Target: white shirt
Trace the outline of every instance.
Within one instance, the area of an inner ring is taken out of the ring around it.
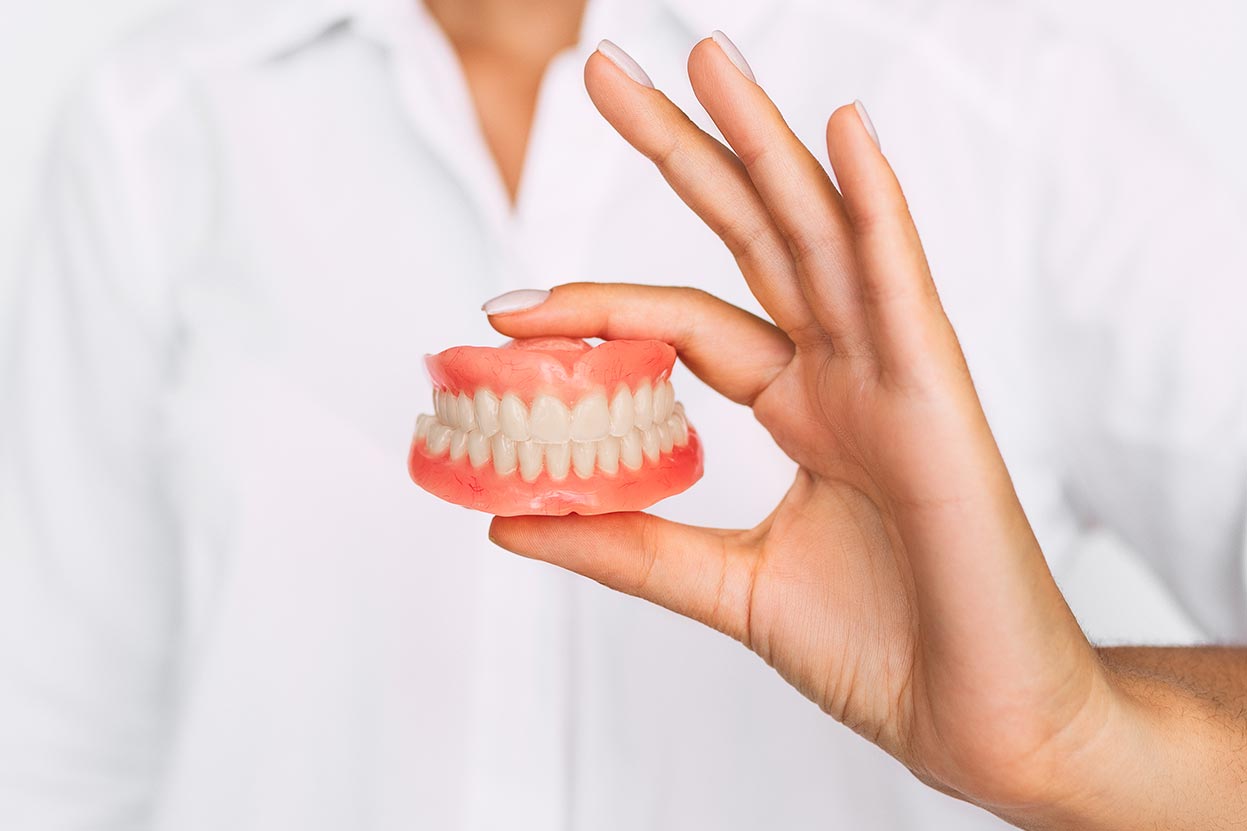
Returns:
[[[905,184],[940,286],[1026,508],[1059,578],[1080,537],[1099,524],[1115,529],[1144,554],[1210,638],[1240,637],[1247,627],[1242,539],[1247,492],[1247,258],[1242,217],[1106,66],[1012,2],[881,0],[595,0],[586,15],[581,46],[555,59],[543,82],[518,204],[511,210],[483,142],[452,50],[414,0],[327,0],[192,7],[142,31],[104,61],[68,111],[47,180],[40,226],[9,325],[17,357],[4,389],[6,517],[18,542],[0,555],[0,827],[8,829],[324,829],[889,829],[997,827],[994,818],[925,789],[893,761],[822,714],[737,644],[672,614],[490,546],[484,517],[435,500],[408,482],[404,460],[415,415],[430,408],[420,356],[455,344],[500,342],[477,310],[481,300],[506,290],[584,279],[692,284],[756,309],[724,248],[593,110],[582,88],[581,64],[600,37],[614,38],[703,126],[682,67],[691,44],[717,26],[732,34],[799,134],[820,154],[824,121],[836,104],[862,97]],[[658,510],[686,521],[741,527],[763,519],[794,472],[750,415],[678,372],[675,387],[706,442],[706,479]]]

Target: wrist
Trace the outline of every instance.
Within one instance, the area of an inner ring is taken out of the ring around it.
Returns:
[[[1150,668],[1142,670],[1117,659],[1113,650],[1096,650],[1102,670],[1103,686],[1087,709],[1077,746],[1052,780],[1047,794],[1038,793],[1025,810],[1007,818],[1026,829],[1077,828],[1087,831],[1113,831],[1160,826],[1175,831],[1223,827],[1227,817],[1247,814],[1242,782],[1247,781],[1247,762],[1241,752],[1247,737],[1240,724],[1214,700]]]

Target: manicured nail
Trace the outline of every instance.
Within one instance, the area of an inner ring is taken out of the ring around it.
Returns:
[[[863,103],[859,100],[855,100],[854,105],[863,126],[877,147],[881,147],[877,132],[869,115]]]
[[[612,41],[604,39],[599,43],[597,50],[613,63],[630,78],[637,83],[648,88],[654,88],[652,81],[643,68],[627,53]]]
[[[550,294],[548,290],[522,289],[508,292],[491,299],[484,303],[481,308],[488,316],[518,312],[536,307],[546,300]]]
[[[714,41],[740,72],[752,82],[756,83],[756,79],[751,68],[741,52],[725,33],[716,29],[711,36]]]

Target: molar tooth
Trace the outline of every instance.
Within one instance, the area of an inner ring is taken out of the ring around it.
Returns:
[[[495,471],[500,475],[506,476],[516,471],[517,465],[517,452],[515,442],[500,432],[491,437],[491,448]]]
[[[621,448],[621,439],[611,436],[596,442],[597,456],[597,465],[603,472],[612,475],[618,472]]]
[[[652,425],[642,432],[642,447],[645,457],[652,463],[657,462],[659,457],[660,449],[660,441],[658,428]]]
[[[500,427],[503,434],[513,441],[519,442],[528,440],[530,436],[528,410],[520,399],[513,393],[508,392],[503,395],[500,404]]]
[[[689,440],[689,433],[687,421],[684,415],[682,407],[678,407],[670,421],[672,428],[675,446],[683,447],[687,445]]]
[[[632,393],[625,384],[621,384],[618,390],[610,403],[610,436],[621,437],[627,434],[633,428],[635,421],[635,413]]]
[[[670,381],[663,381],[655,386],[654,393],[654,421],[659,424],[663,423],[672,415],[674,404],[674,390]]]
[[[449,444],[450,458],[453,462],[460,459],[465,455],[467,448],[467,435],[464,431],[456,429],[452,433]]]
[[[417,419],[415,430],[415,440],[426,439],[431,425],[437,421],[434,416],[426,414],[420,414]]]
[[[534,482],[542,470],[542,449],[540,445],[531,440],[515,443],[519,464],[521,478],[526,482]]]
[[[475,468],[481,467],[490,460],[490,439],[479,430],[473,430],[467,434],[467,454],[471,464]]]
[[[649,428],[653,421],[653,390],[649,382],[645,380],[637,389],[634,394],[634,401],[635,427],[642,430]]]
[[[669,420],[662,422],[656,426],[658,433],[661,453],[671,453],[674,443],[674,434]]]
[[[638,470],[642,464],[642,436],[641,431],[634,429],[620,439],[620,457],[624,466],[631,470]]]
[[[456,404],[457,412],[457,427],[462,430],[469,431],[476,429],[476,420],[474,402],[466,393],[461,392],[458,396]]]
[[[477,391],[474,400],[477,424],[482,433],[487,437],[491,437],[499,431],[499,409],[500,405],[498,397],[488,390],[483,388]]]
[[[533,440],[545,443],[565,443],[569,440],[571,415],[566,405],[560,400],[548,395],[538,395],[533,401],[530,419],[530,431]]]
[[[610,433],[611,422],[606,395],[602,392],[595,392],[584,397],[574,407],[571,417],[571,439],[588,443],[605,437]]]
[[[573,468],[577,476],[583,479],[588,478],[593,474],[597,452],[597,442],[590,442],[574,441],[572,445],[572,460]]]
[[[427,442],[427,449],[435,456],[439,456],[446,451],[450,444],[453,429],[444,423],[438,421],[429,427]]]
[[[555,481],[561,481],[567,477],[571,465],[572,447],[570,441],[545,445],[545,465],[548,475]]]

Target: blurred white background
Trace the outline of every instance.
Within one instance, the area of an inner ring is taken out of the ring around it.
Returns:
[[[1247,2],[1240,0],[1033,0],[1072,29],[1090,33],[1134,68],[1141,82],[1151,85],[1195,143],[1221,171],[1247,193],[1247,110],[1242,85],[1247,76]],[[145,19],[180,3],[210,0],[5,0],[4,26],[0,28],[0,101],[5,103],[0,148],[0,298],[16,268],[45,143],[61,99],[77,75],[112,42]],[[1180,643],[1194,639],[1195,631],[1167,599],[1162,588],[1111,538],[1093,540],[1073,573],[1063,581],[1070,602],[1092,636],[1108,642],[1125,637]],[[1115,602],[1104,602],[1108,591]],[[0,548],[5,545],[0,527]]]

